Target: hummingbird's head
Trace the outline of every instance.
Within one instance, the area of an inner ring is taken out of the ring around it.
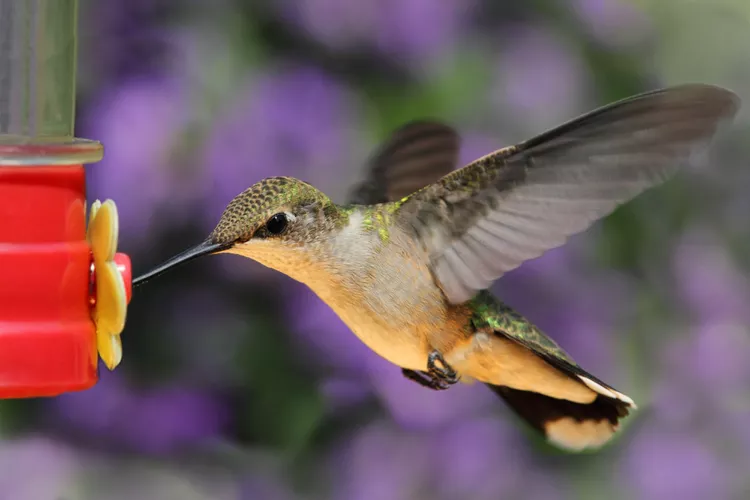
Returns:
[[[204,242],[176,256],[145,274],[133,279],[133,285],[137,285],[178,265],[201,256],[218,253],[232,253],[251,258],[263,264],[289,274],[287,268],[302,260],[314,245],[340,223],[344,215],[326,195],[314,187],[300,180],[289,177],[271,177],[258,182],[235,197],[226,208],[215,228]]]

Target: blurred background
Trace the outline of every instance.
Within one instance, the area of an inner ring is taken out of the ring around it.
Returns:
[[[742,499],[750,497],[750,173],[750,111],[750,4],[745,0],[483,0],[283,0],[273,1],[85,0],[81,2],[77,136],[103,141],[106,159],[87,167],[89,199],[114,198],[120,212],[120,250],[131,255],[136,275],[205,238],[232,197],[265,176],[291,175],[307,180],[341,202],[362,173],[365,160],[390,131],[410,119],[436,117],[454,125],[463,134],[462,162],[467,162],[613,100],[666,85],[700,81],[729,87],[746,102],[733,127],[718,139],[709,168],[685,173],[663,187],[645,194],[563,247],[529,262],[498,282],[493,291],[556,339],[584,367],[634,398],[640,407],[618,440],[597,453],[563,454],[529,433],[483,385],[459,386],[438,394],[403,379],[399,369],[376,357],[304,286],[238,256],[217,256],[194,262],[137,290],[128,310],[123,363],[112,373],[102,367],[100,384],[90,390],[46,400],[0,401],[0,498],[18,500],[138,499],[398,500],[593,499]]]

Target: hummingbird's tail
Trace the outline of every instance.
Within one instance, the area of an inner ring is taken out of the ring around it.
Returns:
[[[543,434],[548,441],[562,448],[572,451],[580,451],[587,448],[597,448],[609,441],[618,430],[620,421],[636,406],[626,396],[624,400],[600,394],[590,403],[578,403],[533,392],[514,389],[504,386],[486,384],[509,405],[512,410],[532,427]]]

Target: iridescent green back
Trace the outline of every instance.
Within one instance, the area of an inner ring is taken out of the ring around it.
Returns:
[[[488,328],[504,334],[540,354],[565,361],[574,366],[578,366],[572,358],[557,344],[542,332],[528,320],[495,297],[489,291],[483,290],[468,303],[473,311],[471,322],[478,329]]]

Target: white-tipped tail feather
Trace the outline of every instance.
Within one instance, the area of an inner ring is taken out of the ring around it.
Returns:
[[[489,385],[491,389],[504,399],[514,412],[531,426],[542,433],[552,444],[570,451],[579,451],[603,446],[616,434],[620,427],[620,423],[636,406],[631,398],[591,378],[578,374],[574,376],[597,395],[590,403],[580,403],[552,397],[535,392],[513,389],[508,387]]]
[[[598,383],[582,375],[578,375],[578,378],[590,389],[599,394],[610,398],[619,400],[629,405],[633,409],[637,409],[637,407],[632,399],[626,395],[619,392],[613,389],[605,387]]]

